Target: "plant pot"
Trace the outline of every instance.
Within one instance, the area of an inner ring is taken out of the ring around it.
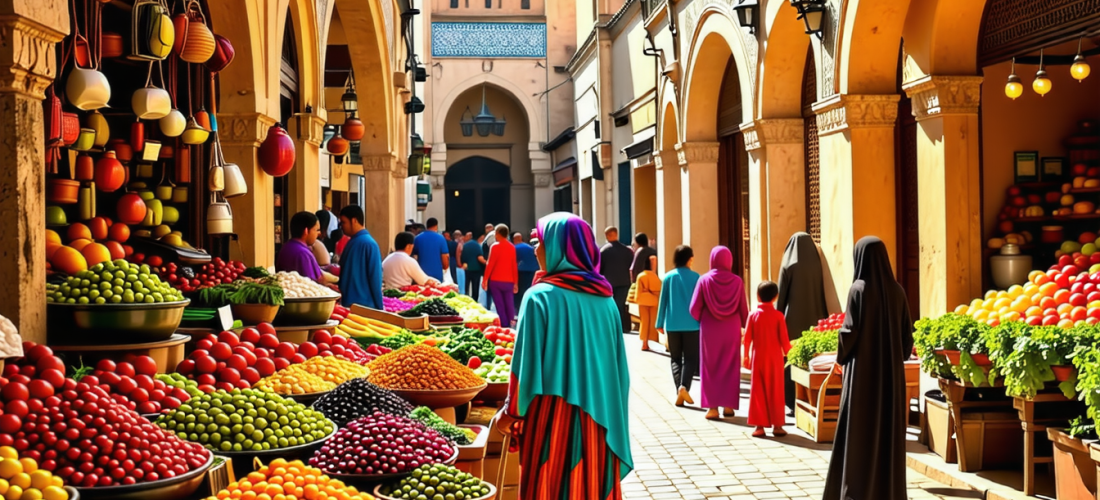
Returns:
[[[79,189],[80,185],[78,181],[66,179],[52,179],[48,180],[47,200],[53,203],[62,204],[74,204],[78,202]]]
[[[981,353],[971,354],[971,357],[977,366],[984,367],[992,366],[992,363],[987,354]]]
[[[960,363],[961,352],[958,350],[944,350],[940,351],[948,360],[949,364],[954,365],[959,365]]]
[[[1097,486],[1096,464],[1090,457],[1089,443],[1080,439],[1072,437],[1062,429],[1047,428],[1047,436],[1053,444],[1053,456],[1056,496],[1057,500],[1091,500],[1095,498]]]
[[[262,304],[235,304],[231,306],[233,315],[236,319],[240,319],[244,325],[250,326],[265,323],[271,323],[277,315],[281,306]]]
[[[1069,380],[1076,371],[1076,368],[1072,365],[1056,365],[1051,367],[1052,372],[1053,371],[1056,381],[1061,382]]]

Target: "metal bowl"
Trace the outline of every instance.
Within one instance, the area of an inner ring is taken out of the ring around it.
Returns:
[[[151,482],[120,486],[93,487],[87,488],[75,488],[79,493],[79,498],[83,500],[183,500],[191,497],[202,484],[206,473],[212,465],[214,457],[211,453],[204,465],[183,475]]]
[[[489,493],[485,496],[469,499],[466,500],[492,500],[496,499],[497,493],[497,488],[491,483],[484,481],[482,482],[489,487]],[[378,500],[399,500],[399,499],[382,494],[381,492],[383,485],[377,485],[373,494]]]
[[[407,401],[414,406],[425,406],[431,409],[451,408],[466,404],[474,399],[488,384],[484,382],[480,385],[472,388],[451,390],[410,390],[390,389],[393,393]]]
[[[99,345],[129,343],[144,343],[168,340],[181,323],[184,309],[191,300],[173,302],[129,304],[71,304],[47,303],[47,328],[49,343],[61,345]]]
[[[274,326],[301,326],[324,325],[330,318],[341,295],[336,295],[328,297],[284,298],[284,304],[273,322]]]
[[[283,458],[289,461],[299,459],[305,461],[330,438],[335,434],[338,429],[334,422],[332,432],[322,438],[307,444],[298,445],[259,451],[214,451],[215,454],[232,459],[233,468],[236,476],[242,478],[254,470],[253,464],[256,459],[266,462],[276,458]]]
[[[367,487],[381,483],[400,480],[411,475],[412,470],[400,473],[378,474],[346,474],[324,471],[323,472],[330,477],[361,489]],[[460,452],[456,445],[455,451],[451,457],[441,463],[444,465],[452,465],[457,462]]]

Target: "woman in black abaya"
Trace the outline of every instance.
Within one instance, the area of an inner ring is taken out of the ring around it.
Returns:
[[[816,325],[818,321],[827,317],[829,313],[826,303],[823,272],[818,250],[810,235],[804,232],[799,232],[792,235],[785,249],[778,280],[779,292],[775,308],[784,314],[787,330],[791,341],[800,338],[802,333]],[[785,370],[784,396],[786,406],[793,412],[795,404],[795,389],[788,366]]]
[[[861,239],[854,250],[855,279],[849,293],[846,319],[840,333],[837,363],[843,364],[843,389],[837,426],[823,500],[902,500],[906,499],[905,448],[906,415],[904,362],[911,353],[913,328],[904,291],[894,278],[886,246],[878,238],[870,236]]]

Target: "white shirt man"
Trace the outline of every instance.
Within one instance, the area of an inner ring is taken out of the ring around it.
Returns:
[[[382,264],[383,276],[383,290],[397,289],[414,284],[426,285],[439,283],[435,279],[428,276],[422,269],[417,260],[411,256],[415,237],[412,233],[402,232],[395,237],[395,251],[385,258]]]

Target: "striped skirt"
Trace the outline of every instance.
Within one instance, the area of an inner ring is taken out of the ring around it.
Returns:
[[[622,496],[619,460],[606,444],[606,430],[581,409],[556,396],[537,396],[529,406],[519,439],[521,472],[519,500],[620,500]]]

